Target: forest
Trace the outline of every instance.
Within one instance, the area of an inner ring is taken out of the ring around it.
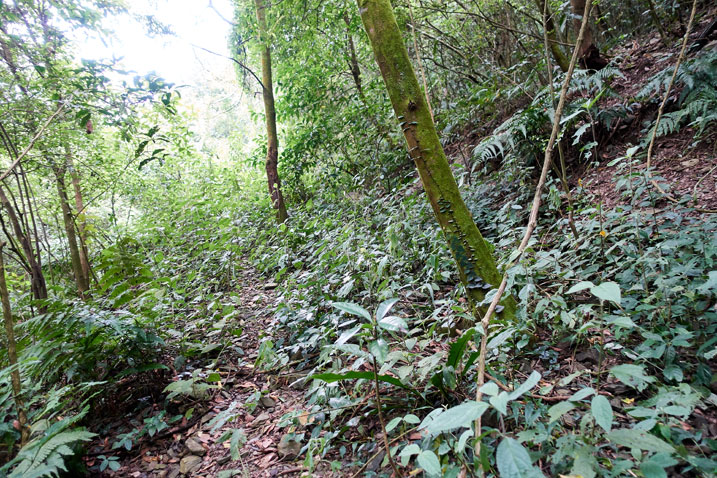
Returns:
[[[258,477],[480,478],[717,477],[717,4],[703,0],[0,0],[0,293],[4,326],[0,339],[0,477]],[[182,36],[176,18],[196,29],[190,50],[175,48]],[[139,67],[123,46],[132,41],[151,67]]]

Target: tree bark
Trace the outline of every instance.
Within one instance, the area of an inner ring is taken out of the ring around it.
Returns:
[[[346,25],[347,44],[349,52],[349,67],[357,90],[361,99],[365,104],[365,95],[363,89],[360,70],[354,43],[350,26],[351,22],[349,14],[345,12],[343,18]]]
[[[0,202],[6,211],[18,243],[20,244],[22,251],[29,266],[29,270],[31,279],[31,290],[34,298],[38,301],[43,301],[47,299],[47,288],[40,260],[35,254],[29,237],[24,233],[19,219],[15,210],[2,187],[0,185]],[[46,309],[44,305],[40,305],[39,310],[44,313]]]
[[[484,310],[476,305],[484,299],[486,291],[499,286],[501,279],[489,246],[482,236],[461,196],[427,107],[424,94],[419,86],[389,0],[357,0],[359,11],[395,112],[405,137],[409,155],[416,165],[429,201],[458,267],[460,278],[464,285],[474,314]],[[513,316],[515,309],[515,301],[511,296],[504,300],[502,313],[504,317]]]
[[[579,56],[580,62],[582,66],[588,69],[599,70],[605,67],[608,62],[600,56],[599,50],[594,43],[592,30],[588,22],[584,35],[584,38],[580,49]],[[570,0],[573,17],[573,25],[576,37],[581,27],[583,13],[585,9],[586,0]]]
[[[14,333],[14,321],[12,316],[8,290],[5,277],[4,261],[2,254],[2,250],[5,245],[5,242],[0,242],[0,300],[2,303],[2,308],[6,337],[7,349],[9,366],[13,368],[11,375],[11,384],[14,398],[18,413],[18,424],[21,434],[21,447],[27,443],[30,431],[27,425],[27,418],[24,403],[22,396],[21,379],[18,364],[17,350],[16,341]]]
[[[77,289],[80,297],[84,299],[85,294],[89,287],[88,279],[83,272],[79,249],[75,232],[74,221],[68,198],[64,176],[65,174],[64,169],[53,166],[53,171],[55,175],[58,193],[63,219],[64,226],[67,238],[73,272]]]
[[[569,60],[563,51],[557,40],[558,40],[556,34],[557,30],[554,22],[552,13],[547,4],[547,0],[534,0],[539,9],[542,17],[544,11],[546,14],[547,35],[549,40],[548,44],[552,55],[557,64],[560,68],[562,72],[567,72],[569,65]]]
[[[79,174],[75,166],[71,155],[68,149],[67,154],[67,160],[70,170],[70,174],[73,187],[75,207],[77,213],[75,217],[75,223],[77,230],[79,242],[79,248],[80,260],[84,277],[89,285],[91,273],[87,243],[86,227],[84,205]]]
[[[265,110],[265,116],[267,135],[267,155],[265,164],[270,195],[273,207],[276,211],[276,218],[278,223],[282,223],[287,219],[288,215],[283,196],[278,171],[278,139],[272,77],[271,50],[271,45],[268,33],[264,0],[255,0],[256,9],[261,45],[262,81],[263,85],[262,92]]]

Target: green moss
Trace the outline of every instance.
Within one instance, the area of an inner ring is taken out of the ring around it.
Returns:
[[[422,91],[415,75],[389,0],[358,0],[359,10],[396,115],[400,122],[410,155],[415,163],[431,206],[447,240],[457,265],[460,277],[467,290],[471,304],[476,304],[484,298],[487,288],[485,283],[497,288],[501,279],[490,249],[482,236],[462,198],[442,147]],[[513,316],[515,308],[514,298],[510,297],[503,301],[503,317]]]

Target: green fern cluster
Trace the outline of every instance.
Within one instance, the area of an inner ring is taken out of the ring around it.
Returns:
[[[38,421],[33,427],[34,437],[22,448],[15,458],[0,469],[0,476],[6,476],[10,478],[28,478],[59,477],[61,472],[68,472],[67,459],[75,455],[77,445],[93,438],[96,435],[81,428],[72,428],[88,411],[86,407],[78,414],[55,422],[48,426],[48,420]]]
[[[713,127],[717,121],[717,52],[713,51],[701,55],[685,63],[676,76],[676,85],[683,87],[677,101],[678,109],[664,114],[657,125],[653,122],[647,130],[651,131],[656,127],[656,136],[660,137],[675,133],[686,126],[694,128],[697,132],[696,136],[700,138]],[[671,67],[664,70],[640,90],[637,98],[659,97],[666,87],[675,68]],[[651,135],[647,135],[647,142]]]

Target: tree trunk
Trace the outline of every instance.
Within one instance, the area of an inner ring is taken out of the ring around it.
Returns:
[[[549,46],[552,55],[557,64],[560,68],[562,72],[567,72],[569,65],[569,60],[558,43],[556,34],[557,30],[555,26],[552,13],[547,4],[547,0],[535,0],[536,5],[540,9],[541,17],[545,11],[546,18],[547,34]]]
[[[12,316],[8,290],[5,277],[4,261],[2,255],[2,250],[5,245],[5,242],[0,242],[0,300],[2,303],[2,310],[6,335],[7,350],[9,366],[13,369],[11,373],[11,384],[18,413],[18,423],[21,434],[21,447],[27,443],[30,431],[27,425],[27,419],[22,395],[21,380],[18,364],[17,349],[14,331],[14,321]]]
[[[75,206],[77,213],[75,218],[75,222],[78,234],[80,260],[83,274],[89,286],[91,271],[87,246],[87,238],[85,224],[85,216],[83,199],[80,182],[80,176],[74,164],[71,154],[67,150],[67,159],[71,177],[74,193]]]
[[[67,238],[71,262],[78,292],[80,296],[84,299],[86,291],[88,290],[88,279],[83,272],[79,249],[75,232],[74,221],[67,194],[64,176],[64,170],[53,166],[53,171],[56,177],[56,181],[63,219],[64,226]]]
[[[270,42],[266,20],[264,0],[255,0],[256,9],[261,45],[262,79],[263,87],[262,92],[265,109],[265,115],[267,135],[267,145],[266,170],[270,196],[277,216],[277,222],[282,223],[287,219],[288,215],[281,190],[280,179],[278,173],[278,141],[275,106],[273,90]]]
[[[498,286],[501,281],[501,275],[496,266],[488,244],[483,238],[461,196],[427,107],[424,94],[419,86],[389,0],[358,0],[359,10],[396,115],[404,134],[409,154],[417,168],[429,201],[440,225],[456,262],[461,280],[465,286],[474,314],[480,311],[475,307],[484,297],[487,290]],[[511,296],[504,300],[502,313],[504,317],[512,316],[515,309],[515,301]]]
[[[588,22],[584,35],[584,39],[581,46],[579,54],[580,62],[582,66],[588,69],[599,70],[605,67],[608,62],[600,56],[599,50],[594,43],[592,31]],[[582,18],[585,8],[586,0],[570,0],[573,17],[573,26],[576,36],[581,28]]]
[[[30,269],[31,285],[31,290],[34,298],[38,301],[43,301],[47,299],[47,289],[40,259],[35,255],[29,237],[24,233],[19,219],[12,204],[0,185],[0,200],[7,213],[17,241],[20,245]],[[46,309],[44,305],[40,305],[39,310],[44,313]]]
[[[354,43],[350,26],[351,22],[349,14],[345,12],[343,18],[346,25],[347,44],[349,52],[349,66],[356,88],[361,99],[364,103],[366,102],[362,84],[360,69],[357,57]]]

